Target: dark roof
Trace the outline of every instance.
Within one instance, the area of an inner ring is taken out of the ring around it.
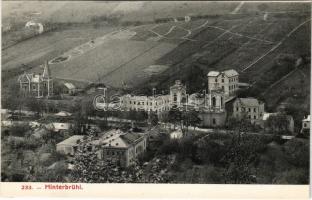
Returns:
[[[121,135],[120,138],[121,138],[129,144],[135,143],[135,141],[136,141],[142,137],[143,136],[138,133],[126,133],[128,134]]]

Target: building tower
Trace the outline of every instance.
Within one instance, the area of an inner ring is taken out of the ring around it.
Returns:
[[[186,89],[185,85],[182,84],[180,80],[176,80],[174,85],[170,87],[170,103],[172,106],[176,106],[180,107],[183,101],[186,97]]]
[[[46,92],[46,96],[49,97],[53,95],[53,81],[49,67],[48,61],[47,60],[44,66],[43,75],[42,73],[42,78],[44,82],[44,88]]]

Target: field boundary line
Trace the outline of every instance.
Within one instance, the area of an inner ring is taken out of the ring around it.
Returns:
[[[130,63],[139,57],[143,55],[153,49],[160,45],[161,45],[161,43],[157,43],[157,44],[140,53],[129,60],[121,64],[117,67],[111,71],[110,71],[99,78],[102,79],[110,75],[120,69],[126,65]]]
[[[206,26],[209,28],[213,28],[225,31],[228,31],[228,33],[239,36],[244,37],[255,40],[261,41],[267,43],[275,43],[271,41],[270,41],[257,38],[241,34],[242,33],[233,32],[230,30],[225,29],[220,27],[214,26]]]
[[[291,75],[297,71],[298,71],[298,68],[296,68],[290,72],[289,73],[285,75],[281,78],[275,82],[271,85],[270,86],[270,87],[265,90],[262,94],[263,95],[265,94],[274,87],[278,84],[283,81]]]
[[[283,44],[284,41],[289,37],[297,30],[306,23],[312,20],[310,19],[308,19],[297,26],[291,31],[279,42],[268,51],[264,54],[255,60],[250,64],[241,70],[241,72],[244,72],[245,71],[256,64],[257,62],[266,56],[270,53],[272,52],[282,44]]]

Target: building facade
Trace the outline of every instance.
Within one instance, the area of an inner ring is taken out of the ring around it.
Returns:
[[[259,123],[261,119],[262,120],[264,112],[264,103],[259,101],[259,100],[249,97],[251,98],[236,98],[233,103],[233,117],[239,119],[240,119],[244,118],[248,120],[252,123]]]
[[[302,122],[302,126],[301,133],[304,134],[309,135],[310,129],[310,115],[309,115],[303,119]]]
[[[84,136],[80,135],[74,135],[61,142],[56,145],[56,151],[60,153],[68,155],[72,155],[73,156],[75,154],[79,147],[80,142],[82,142]]]
[[[93,142],[96,145],[98,145],[100,158],[104,160],[108,160],[118,164],[119,166],[127,167],[135,163],[138,157],[143,154],[146,150],[147,144],[147,136],[143,133],[139,133],[131,132],[125,133],[119,130],[111,130],[103,135],[103,137],[98,140]]]
[[[32,96],[37,98],[48,97],[52,96],[53,94],[53,79],[51,75],[51,73],[49,69],[48,63],[47,62],[44,66],[43,73],[41,74],[37,74],[31,73],[29,74],[25,73],[20,76],[19,75],[18,82],[20,86],[20,91],[26,96]]]
[[[192,95],[187,94],[185,85],[182,84],[181,81],[177,80],[174,85],[170,87],[170,93],[166,95],[142,96],[136,96],[128,94],[121,97],[119,103],[120,101],[120,109],[128,111],[132,110],[139,111],[152,111],[160,113],[164,111],[168,111],[172,108],[187,109],[194,109],[198,111],[211,112],[220,111],[224,111],[225,98],[226,98],[223,91],[219,89],[214,90],[210,90],[209,93],[199,94],[201,93],[190,94]]]
[[[232,69],[228,70],[226,70],[221,72],[217,71],[211,71],[207,74],[208,80],[208,91],[213,90],[221,90],[223,91],[225,96],[227,97],[234,96],[236,91],[238,90],[239,75],[237,71]]]

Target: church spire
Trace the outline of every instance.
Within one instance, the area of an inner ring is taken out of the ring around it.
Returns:
[[[51,76],[50,70],[49,67],[48,61],[46,61],[44,66],[43,77],[44,78],[50,78]]]

